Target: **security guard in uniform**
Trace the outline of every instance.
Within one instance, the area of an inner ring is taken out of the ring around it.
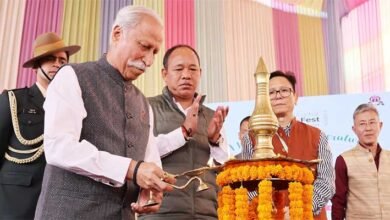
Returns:
[[[66,46],[61,38],[54,33],[48,32],[37,37],[33,45],[33,57],[22,65],[26,68],[33,68],[37,76],[37,80],[35,84],[28,88],[16,89],[3,92],[0,96],[0,219],[33,219],[38,198],[40,193],[44,170],[46,163],[44,155],[43,142],[44,115],[43,104],[47,87],[59,68],[68,62],[69,56],[80,50],[80,46],[74,45],[70,46]]]

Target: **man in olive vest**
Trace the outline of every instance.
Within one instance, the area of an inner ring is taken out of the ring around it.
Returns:
[[[66,46],[63,41],[57,34],[49,32],[38,36],[34,42],[33,47],[33,57],[24,63],[22,67],[29,68],[33,68],[36,75],[36,83],[28,88],[24,88],[4,91],[0,97],[0,219],[33,219],[37,202],[41,188],[44,169],[46,164],[43,147],[43,134],[44,116],[43,103],[45,98],[47,87],[60,67],[69,62],[69,56],[77,52],[81,47],[76,45]]]
[[[371,104],[361,104],[356,109],[353,115],[354,123],[352,129],[358,138],[358,144],[353,148],[343,153],[337,157],[335,166],[336,180],[336,193],[332,199],[332,220],[353,219],[382,219],[380,220],[390,219],[390,176],[389,172],[390,162],[390,151],[383,149],[378,142],[378,138],[383,124],[380,120],[378,110]]]
[[[163,60],[162,76],[166,84],[161,95],[149,99],[154,115],[154,132],[157,137],[158,144],[164,170],[174,174],[178,174],[187,171],[207,166],[210,159],[222,164],[227,158],[227,146],[222,144],[221,129],[229,108],[220,106],[214,111],[203,105],[202,96],[196,93],[201,74],[200,62],[197,52],[191,47],[187,45],[177,45],[167,50]],[[212,171],[207,171],[200,176],[210,188],[204,191],[196,192],[200,182],[193,182],[183,190],[176,190],[167,193],[163,200],[161,208],[156,214],[141,216],[141,219],[176,219],[180,220],[195,219],[217,219],[217,187],[215,182],[216,174]],[[184,185],[188,178],[177,178],[177,185]]]

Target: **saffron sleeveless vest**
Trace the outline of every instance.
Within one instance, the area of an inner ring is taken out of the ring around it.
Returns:
[[[278,136],[274,134],[272,141],[274,148],[274,152],[277,154],[288,156],[288,157],[303,160],[309,160],[318,159],[318,148],[320,137],[321,132],[319,129],[304,123],[300,122],[295,119],[293,119],[291,123],[291,128],[289,136],[286,135],[283,128],[279,127],[277,131],[278,135],[282,138],[289,148],[287,153],[283,148],[283,146]],[[288,194],[287,190],[283,192],[283,201],[278,203],[282,208],[288,204]],[[315,216],[315,219],[326,219],[326,211],[324,207],[318,216]]]

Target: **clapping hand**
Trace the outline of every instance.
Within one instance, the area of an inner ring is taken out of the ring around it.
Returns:
[[[210,143],[217,143],[218,140],[220,136],[220,132],[223,126],[224,121],[228,114],[229,109],[228,106],[224,107],[222,106],[218,106],[214,113],[213,117],[208,127],[208,139]]]

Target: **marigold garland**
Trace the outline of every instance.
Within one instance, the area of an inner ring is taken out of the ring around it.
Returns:
[[[290,181],[288,190],[289,194],[289,201],[290,199],[289,208],[289,215],[291,220],[299,220],[303,219],[303,203],[302,199],[303,189],[302,184],[298,182],[291,182]]]
[[[236,219],[239,220],[247,220],[248,218],[249,213],[248,200],[248,190],[245,188],[242,187],[235,189],[235,209]]]
[[[272,218],[272,182],[268,180],[262,180],[258,185],[259,190],[258,201],[258,205],[257,209],[258,213],[258,219],[267,220],[271,220]]]
[[[273,212],[273,191],[271,178],[277,178],[290,181],[288,190],[289,194],[289,211],[290,219],[294,220],[298,219],[313,220],[312,207],[312,203],[314,174],[310,169],[304,166],[298,166],[293,162],[257,161],[250,161],[237,164],[228,164],[223,171],[218,174],[217,179],[217,184],[222,187],[222,191],[218,195],[218,218],[222,220],[247,219],[251,220],[258,219],[267,220],[277,216]],[[234,190],[228,185],[233,183],[249,181],[251,180],[261,180],[258,185],[259,196],[251,201],[248,201],[247,189],[243,187]]]
[[[241,181],[256,180],[266,179],[268,178],[275,177],[279,178],[283,180],[288,180],[300,182],[306,184],[312,184],[314,180],[314,176],[311,170],[306,167],[300,167],[296,165],[289,165],[283,166],[279,165],[274,165],[258,166],[254,163],[244,163],[244,165],[236,166],[226,169],[219,174],[218,175],[216,180],[218,185],[223,186],[232,183]]]
[[[235,219],[235,193],[233,189],[229,186],[224,186],[222,190],[222,201],[223,205],[222,212],[222,220],[230,220]]]

